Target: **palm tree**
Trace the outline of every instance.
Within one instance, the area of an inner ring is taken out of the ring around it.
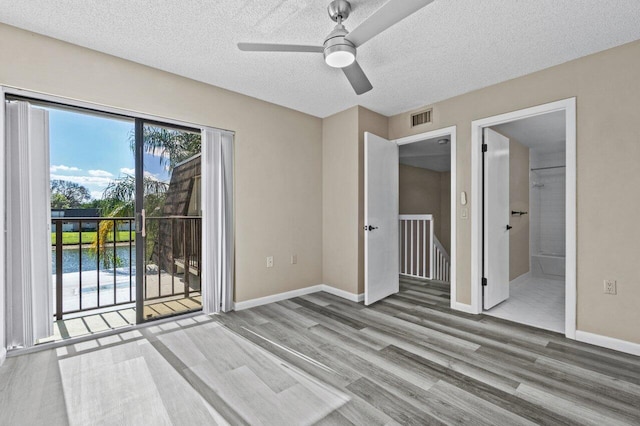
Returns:
[[[151,154],[158,157],[161,165],[167,166],[170,171],[179,163],[201,152],[201,134],[154,126],[144,126],[143,133],[144,149],[146,153]],[[131,133],[129,139],[132,150],[135,150],[135,134]]]
[[[146,125],[143,130],[144,151],[159,158],[160,164],[171,170],[179,163],[201,152],[201,135],[197,133]],[[130,175],[126,175],[113,181],[108,185],[103,194],[104,203],[103,212],[104,217],[130,217],[135,215],[135,194],[136,190],[135,177]],[[145,209],[149,216],[161,215],[169,184],[146,175],[143,180]],[[106,249],[106,243],[109,235],[113,235],[114,241],[117,241],[117,224],[122,223],[117,221],[114,229],[114,221],[103,221],[100,225],[97,238],[92,244],[92,249],[95,253],[99,252],[105,266],[118,266],[119,260],[113,257],[113,252]],[[135,152],[135,133],[132,132],[129,137],[131,148]],[[146,240],[152,245],[156,239],[151,236]],[[147,229],[152,233],[156,231]]]
[[[113,218],[135,216],[135,176],[126,175],[111,182],[103,193],[105,212],[103,216]],[[97,237],[90,247],[94,253],[99,253],[105,268],[112,266],[116,267],[120,264],[118,257],[114,258],[112,250],[107,250],[106,244],[110,235],[114,236],[112,240],[117,242],[117,227],[126,221],[117,221],[107,220],[101,222],[98,230]],[[145,176],[143,181],[145,205],[147,210],[152,214],[160,211],[165,199],[168,184],[151,177]]]

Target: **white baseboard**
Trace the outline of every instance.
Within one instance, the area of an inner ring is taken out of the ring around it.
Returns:
[[[234,310],[237,311],[267,304],[289,299],[317,292],[323,291],[332,294],[350,301],[358,303],[364,301],[364,293],[356,294],[335,288],[325,284],[320,284],[303,288],[254,299],[234,303]]]
[[[357,294],[348,292],[325,284],[321,284],[322,288],[321,291],[329,293],[353,302],[359,303],[364,300],[364,293]]]
[[[250,308],[267,304],[289,299],[324,290],[324,285],[322,284],[312,286],[267,296],[234,303],[234,308],[236,311]]]
[[[640,356],[640,344],[627,341],[591,333],[583,331],[577,330],[575,338],[578,341],[595,345],[638,356]]]
[[[6,352],[7,354],[6,348],[0,348],[0,367],[3,364],[6,358]]]
[[[458,302],[452,301],[451,305],[451,309],[471,314],[478,314],[474,310],[472,306],[472,305],[465,304]]]
[[[532,275],[531,271],[529,271],[517,277],[510,281],[510,285],[516,284],[529,279]]]

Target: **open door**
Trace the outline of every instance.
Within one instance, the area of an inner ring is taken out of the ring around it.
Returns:
[[[399,157],[397,144],[372,134],[365,132],[365,140],[364,153],[365,157],[364,166],[365,179],[364,188],[365,193],[364,197],[365,209],[364,214],[365,234],[365,304],[369,305],[399,291],[399,240],[398,236],[399,218]]]
[[[510,227],[509,222],[510,217],[509,206],[509,139],[502,135],[488,128],[484,128],[484,141],[486,148],[484,155],[484,274],[487,283],[484,287],[483,308],[489,309],[509,298],[509,231]]]

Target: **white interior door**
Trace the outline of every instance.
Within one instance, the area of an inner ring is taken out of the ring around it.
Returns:
[[[364,220],[365,228],[365,304],[369,305],[399,291],[399,163],[399,157],[397,144],[372,134],[365,132],[364,168],[365,178],[364,188],[365,194],[364,200],[365,204]]]
[[[509,221],[510,217],[509,206],[509,139],[487,127],[484,131],[484,142],[487,146],[484,167],[484,276],[487,280],[484,290],[484,309],[488,309],[509,298]]]

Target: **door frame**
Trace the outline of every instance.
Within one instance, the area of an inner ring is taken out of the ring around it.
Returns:
[[[457,214],[457,128],[455,125],[393,140],[392,141],[399,145],[409,144],[439,137],[449,136],[451,148],[451,180],[450,187],[451,195],[450,220],[451,224],[450,249],[450,305],[452,309],[464,310],[456,300],[457,268],[457,257],[456,253],[457,241],[457,224],[456,222]]]
[[[565,203],[566,232],[565,236],[566,244],[565,305],[565,337],[575,340],[576,330],[576,279],[577,275],[576,250],[576,229],[577,225],[576,214],[576,97],[566,99],[472,121],[471,126],[471,275],[471,306],[465,305],[469,312],[479,314],[483,312],[482,305],[482,235],[483,231],[482,222],[482,141],[482,136],[484,128],[558,111],[565,111],[566,159],[566,198]]]

